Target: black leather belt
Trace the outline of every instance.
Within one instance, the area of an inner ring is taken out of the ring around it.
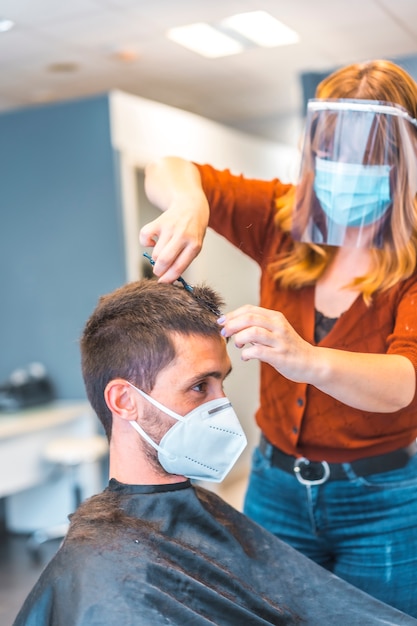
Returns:
[[[409,446],[381,455],[356,460],[346,464],[338,463],[329,463],[325,461],[311,461],[303,457],[297,457],[286,454],[274,446],[262,435],[260,440],[259,449],[270,460],[271,465],[294,475],[303,484],[313,485],[322,484],[329,480],[347,480],[349,476],[344,466],[348,466],[359,477],[396,470],[406,466],[408,462],[417,452],[417,442],[413,441]]]

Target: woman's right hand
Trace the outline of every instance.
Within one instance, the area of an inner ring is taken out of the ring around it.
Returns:
[[[158,162],[151,164],[146,168],[145,177],[145,190],[150,201],[164,212],[160,216],[143,227],[140,232],[140,244],[146,247],[153,246],[152,255],[155,264],[152,269],[161,282],[174,282],[190,264],[201,250],[209,218],[209,205],[201,185],[201,180],[198,170],[192,163],[176,157],[166,157]]]

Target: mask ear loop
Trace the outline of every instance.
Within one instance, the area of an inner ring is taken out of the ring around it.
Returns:
[[[186,421],[183,416],[180,415],[166,407],[134,385],[128,381],[125,381],[134,389],[148,401],[161,411],[179,421]]]
[[[145,431],[141,427],[138,423],[133,420],[129,422],[134,429],[159,453],[162,454],[171,460],[174,460],[176,457],[168,454],[168,453],[149,437]]]
[[[171,460],[174,460],[176,457],[169,454],[154,441],[151,438],[135,420],[129,420],[130,425],[159,453],[167,457]],[[152,404],[158,408],[162,411],[174,418],[181,421],[185,421],[181,416],[168,409],[152,398],[151,397],[128,381],[125,381],[134,389]]]

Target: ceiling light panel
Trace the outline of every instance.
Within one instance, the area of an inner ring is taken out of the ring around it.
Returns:
[[[264,11],[254,11],[235,15],[221,21],[221,25],[237,32],[258,45],[264,47],[273,47],[287,45],[296,43],[300,40],[298,34],[281,22]]]
[[[196,23],[171,29],[167,33],[167,37],[171,40],[199,54],[208,58],[217,58],[237,54],[242,52],[243,48],[242,44],[231,37],[227,36],[208,24],[204,23]]]
[[[10,30],[14,27],[15,23],[11,20],[6,18],[0,18],[0,33],[9,31]]]

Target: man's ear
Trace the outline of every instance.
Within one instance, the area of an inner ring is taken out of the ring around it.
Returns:
[[[136,393],[125,379],[118,378],[110,381],[107,385],[104,391],[104,395],[107,406],[114,416],[130,421],[137,419],[137,407],[134,394]]]

